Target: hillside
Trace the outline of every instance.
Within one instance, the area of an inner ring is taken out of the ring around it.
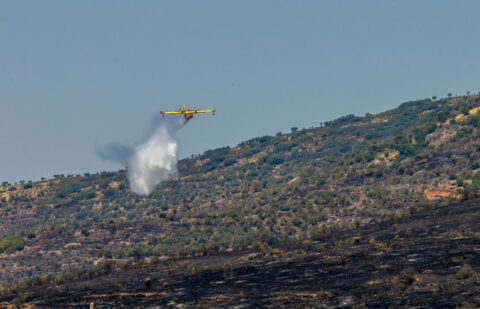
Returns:
[[[179,181],[168,182],[148,197],[137,196],[129,190],[124,171],[72,176],[55,175],[54,179],[14,184],[3,183],[0,189],[0,235],[15,235],[18,239],[11,241],[4,237],[5,248],[0,252],[0,281],[47,275],[58,275],[76,266],[91,267],[111,258],[121,261],[159,258],[163,259],[189,255],[196,256],[251,249],[258,241],[271,247],[317,235],[330,228],[346,229],[417,212],[461,199],[476,198],[480,185],[480,134],[479,95],[433,100],[428,99],[404,103],[395,109],[374,115],[356,116],[350,115],[307,129],[292,128],[292,133],[261,137],[240,143],[237,147],[210,150],[179,162]]]
[[[97,308],[170,307],[192,307],[207,308],[239,306],[243,308],[272,307],[385,308],[397,307],[474,308],[479,306],[480,275],[477,271],[480,267],[479,251],[480,247],[480,206],[479,199],[427,210],[401,218],[394,218],[378,223],[371,223],[359,228],[340,231],[331,229],[308,239],[273,248],[258,242],[253,249],[209,255],[200,257],[181,257],[164,260],[156,258],[150,261],[126,262],[110,260],[92,269],[75,269],[56,277],[46,275],[33,279],[27,279],[4,287],[0,292],[0,307],[9,308],[9,304],[25,306],[31,308],[84,308],[93,302]]]

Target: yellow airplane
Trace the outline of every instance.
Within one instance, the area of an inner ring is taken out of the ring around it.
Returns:
[[[162,117],[166,116],[164,115],[175,114],[183,114],[185,119],[189,121],[192,117],[193,119],[193,115],[199,113],[210,113],[210,112],[214,115],[215,115],[216,109],[210,110],[199,110],[195,108],[196,109],[187,109],[184,103],[183,108],[184,109],[180,108],[180,109],[175,111],[165,112],[161,111]]]

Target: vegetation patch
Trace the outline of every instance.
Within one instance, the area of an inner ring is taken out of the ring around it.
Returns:
[[[9,254],[16,251],[20,251],[23,250],[24,246],[24,240],[22,237],[15,235],[7,235],[0,238],[0,254],[5,253]]]

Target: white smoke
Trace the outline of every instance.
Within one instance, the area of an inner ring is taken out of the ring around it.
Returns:
[[[127,173],[131,190],[140,195],[150,195],[156,187],[164,181],[178,178],[177,164],[178,142],[173,138],[172,134],[186,124],[184,117],[175,122],[161,122],[157,121],[153,130],[146,141],[132,148],[118,145],[110,145],[106,148],[99,151],[100,156],[105,159],[112,160],[127,165]]]
[[[177,154],[178,146],[177,141],[171,137],[168,126],[161,126],[154,132],[145,143],[138,145],[135,149],[134,155],[130,158],[128,168],[128,176],[130,183],[131,190],[137,194],[148,195],[153,191],[158,184],[171,178],[177,178]]]

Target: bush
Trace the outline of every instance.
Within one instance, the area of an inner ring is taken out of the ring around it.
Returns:
[[[232,218],[236,218],[240,216],[240,211],[236,209],[231,209],[227,211],[227,216],[231,217]]]
[[[291,209],[290,205],[286,204],[284,204],[280,206],[280,210],[283,211],[289,211]]]
[[[300,218],[296,218],[293,220],[293,224],[297,227],[300,227],[302,224],[302,222]]]
[[[480,162],[476,161],[472,163],[471,168],[472,170],[476,170],[476,169],[480,168]]]
[[[464,264],[458,271],[456,275],[457,278],[460,279],[467,279],[471,277],[475,272],[473,268],[468,264]]]
[[[24,246],[24,240],[22,237],[15,235],[8,235],[0,238],[0,254],[4,252],[8,254],[13,252],[15,251],[19,251],[23,250]]]
[[[405,269],[399,274],[398,279],[399,286],[401,289],[405,289],[408,286],[412,284],[415,280],[415,271],[413,268],[409,267],[410,268]]]
[[[144,280],[145,289],[146,288],[147,290],[151,288],[152,283],[152,279],[148,277]]]
[[[224,165],[226,167],[227,167],[232,165],[236,163],[238,161],[234,158],[227,158],[226,160],[225,158]]]
[[[276,165],[280,164],[284,162],[284,158],[283,154],[272,154],[267,158],[266,162],[272,165]]]

